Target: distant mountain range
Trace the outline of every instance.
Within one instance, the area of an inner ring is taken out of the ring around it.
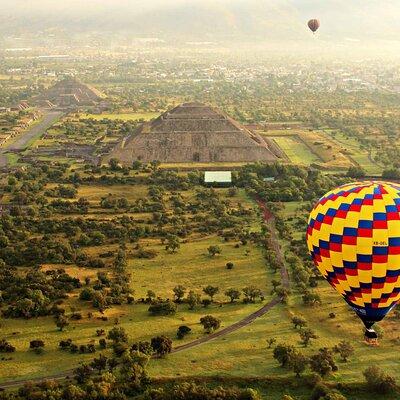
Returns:
[[[2,34],[34,32],[50,29],[62,29],[71,33],[94,31],[113,32],[118,33],[123,32],[138,35],[164,37],[182,37],[195,40],[229,40],[233,39],[274,40],[296,40],[309,34],[304,26],[309,18],[319,18],[321,22],[320,36],[327,40],[343,39],[347,38],[357,40],[369,39],[386,40],[398,40],[400,36],[400,0],[200,0],[84,0],[67,0],[63,1],[45,0],[13,0],[10,7],[10,0],[0,0],[0,30]]]

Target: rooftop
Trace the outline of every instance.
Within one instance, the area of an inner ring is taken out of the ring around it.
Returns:
[[[204,178],[205,183],[228,183],[232,182],[232,172],[230,171],[206,171],[205,174],[205,180]]]

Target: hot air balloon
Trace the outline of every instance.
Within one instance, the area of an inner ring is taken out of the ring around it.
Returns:
[[[364,323],[366,340],[372,342],[378,337],[372,327],[374,323],[383,319],[396,305],[400,298],[400,186],[395,183],[366,181],[346,184],[328,193],[320,199],[311,212],[308,222],[306,237],[308,248],[315,265],[334,289],[339,292]]]
[[[312,19],[308,21],[308,26],[310,30],[314,33],[319,29],[320,25],[320,21],[317,19]]]

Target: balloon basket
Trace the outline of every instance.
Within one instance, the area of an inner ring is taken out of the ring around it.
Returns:
[[[365,338],[364,342],[369,346],[377,347],[379,346],[379,342],[378,339],[372,339],[365,337]]]
[[[378,337],[376,333],[373,329],[369,328],[371,329],[366,329],[364,338],[366,343],[367,344],[371,346],[378,346],[379,344]]]

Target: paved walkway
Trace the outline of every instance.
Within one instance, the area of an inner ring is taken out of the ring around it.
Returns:
[[[0,167],[5,167],[8,163],[6,152],[21,151],[26,149],[32,139],[40,136],[46,132],[64,113],[60,111],[49,111],[45,110],[47,111],[43,111],[43,117],[41,121],[17,136],[15,141],[11,143],[11,144],[0,150]]]

